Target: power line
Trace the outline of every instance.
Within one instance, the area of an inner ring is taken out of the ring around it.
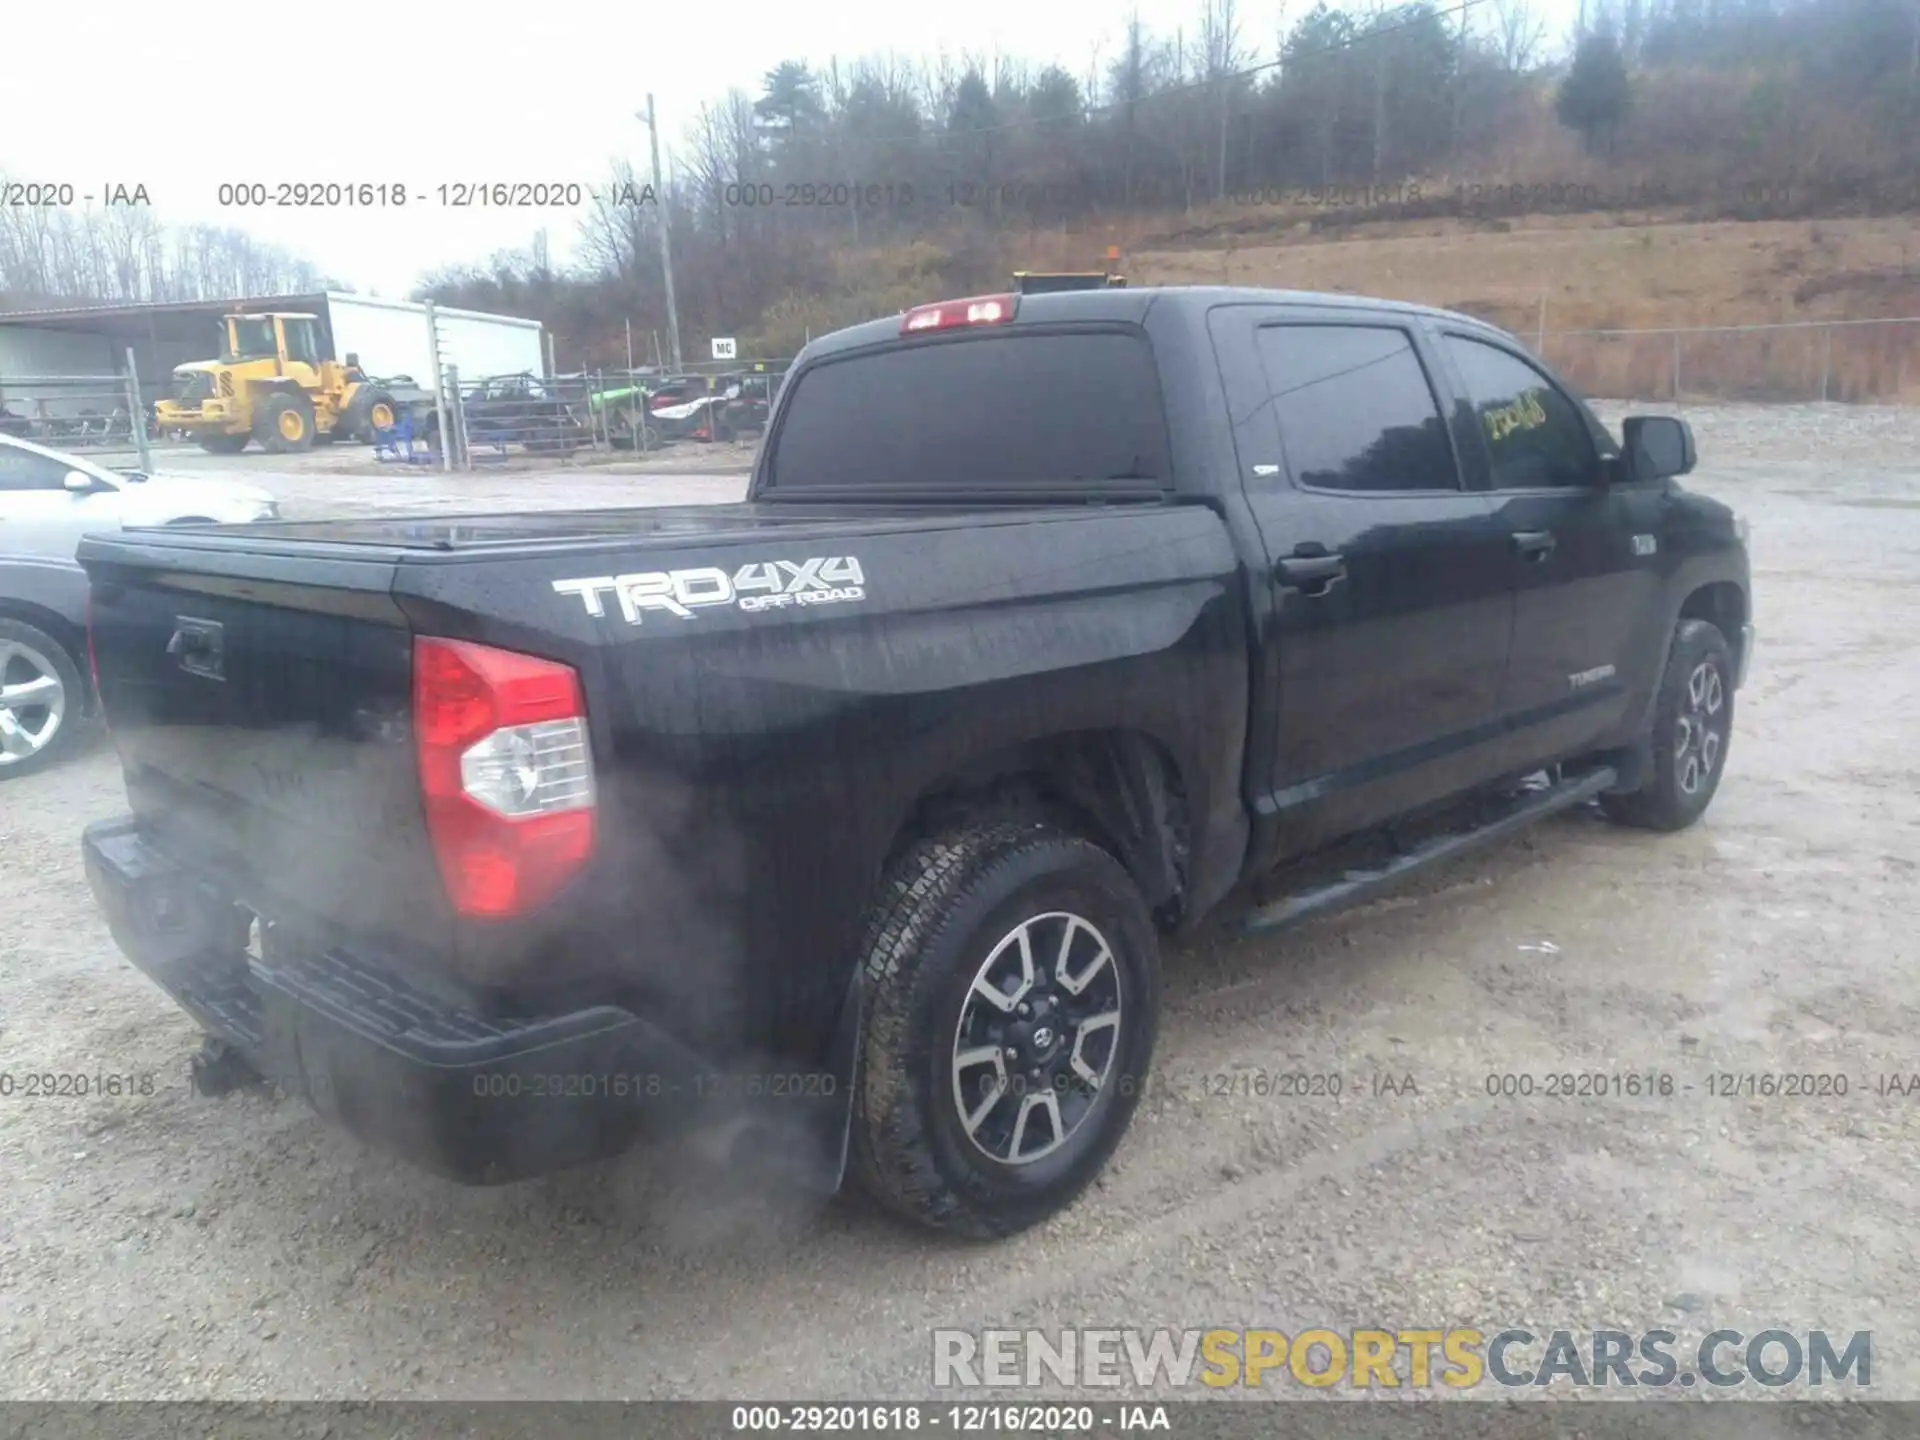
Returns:
[[[1355,49],[1364,43],[1479,8],[1488,0],[1464,0],[1460,4],[1441,10],[1435,10],[1372,30],[1348,40],[1310,50],[1298,51],[1242,69],[1166,88],[1135,100],[1121,100],[1081,108],[1071,114],[1026,118],[978,128],[924,132],[861,140],[863,145],[944,143],[1087,118],[1249,78],[1289,65]]]

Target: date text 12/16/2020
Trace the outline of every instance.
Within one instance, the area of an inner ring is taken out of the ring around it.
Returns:
[[[660,198],[651,184],[629,182],[609,187],[556,177],[550,180],[459,180],[420,185],[394,179],[356,181],[312,180],[236,181],[219,184],[214,197],[219,207],[235,209],[403,209],[411,206],[459,209],[529,209],[636,208],[657,206]],[[819,182],[734,182],[721,187],[719,202],[728,207],[892,210],[912,207],[919,197],[912,183],[823,181]]]

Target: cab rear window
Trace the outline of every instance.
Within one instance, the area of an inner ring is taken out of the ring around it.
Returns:
[[[1160,384],[1146,338],[1133,331],[1001,332],[910,343],[819,363],[801,374],[775,435],[764,488],[780,496],[867,490],[967,493],[1076,489],[1130,482],[1129,488],[1168,483],[1169,465]]]

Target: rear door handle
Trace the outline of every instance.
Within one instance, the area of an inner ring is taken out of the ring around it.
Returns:
[[[1324,596],[1347,575],[1344,557],[1339,555],[1289,557],[1279,561],[1275,566],[1276,575],[1281,585],[1299,590],[1309,597]]]
[[[1514,532],[1511,537],[1511,544],[1516,554],[1536,563],[1543,560],[1552,552],[1556,543],[1555,537],[1551,531]]]

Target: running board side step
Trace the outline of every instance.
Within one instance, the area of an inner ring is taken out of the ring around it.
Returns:
[[[1495,817],[1470,830],[1443,834],[1416,845],[1375,869],[1348,870],[1341,879],[1310,888],[1251,912],[1241,924],[1245,932],[1264,932],[1349,906],[1415,873],[1510,835],[1545,817],[1589,801],[1617,784],[1617,770],[1607,765],[1543,788],[1519,793]]]

